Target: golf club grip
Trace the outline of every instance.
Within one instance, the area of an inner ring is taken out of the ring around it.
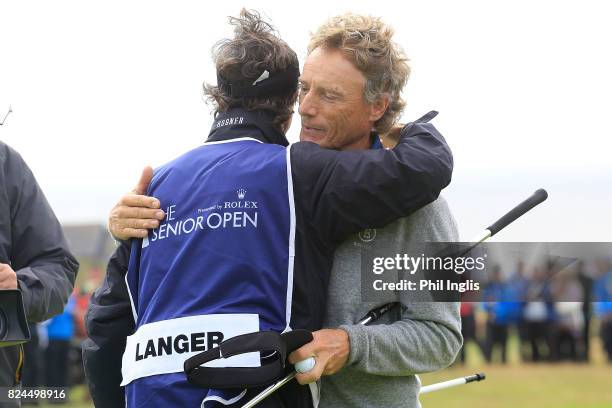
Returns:
[[[548,193],[543,189],[538,189],[527,199],[518,205],[487,228],[491,232],[491,236],[495,235],[498,232],[536,206],[544,201],[548,198]]]
[[[397,306],[398,302],[392,302],[372,310],[364,317],[372,317],[370,318],[372,319],[367,322],[370,323],[378,319],[384,314],[388,312],[388,311],[396,306]],[[364,319],[359,320],[359,324],[365,324],[363,323],[362,323]]]
[[[481,381],[486,379],[486,377],[485,373],[478,373],[473,375],[465,377],[466,383],[466,384],[472,382],[477,381]]]

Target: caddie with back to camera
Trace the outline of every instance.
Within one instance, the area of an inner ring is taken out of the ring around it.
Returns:
[[[435,200],[442,188],[449,183],[453,160],[443,137],[430,124],[416,121],[404,129],[394,150],[343,151],[326,149],[307,141],[289,146],[284,133],[288,129],[295,99],[299,74],[297,56],[256,13],[243,11],[240,18],[232,18],[236,36],[218,43],[214,53],[218,85],[204,87],[216,109],[216,117],[206,143],[156,170],[147,191],[165,210],[165,219],[151,233],[140,234],[141,220],[150,210],[133,208],[133,196],[124,197],[115,212],[131,218],[118,229],[111,223],[111,231],[121,240],[138,234],[144,240],[121,244],[111,260],[103,286],[95,292],[87,319],[89,338],[84,347],[85,366],[96,406],[115,406],[121,403],[117,355],[124,352],[121,370],[128,406],[188,406],[241,405],[259,390],[284,374],[286,355],[313,337],[297,329],[317,330],[322,328],[326,291],[334,250],[346,237],[365,228],[382,226]],[[319,97],[339,101],[337,113],[303,123],[302,139],[331,135],[324,147],[332,147],[360,124],[370,142],[370,128],[385,115],[391,99],[386,94],[372,101],[362,99],[364,78],[341,82],[358,72],[350,62],[335,58],[338,82],[331,90],[313,82],[313,92]],[[312,405],[309,388],[292,383],[261,406],[296,407]],[[347,150],[361,149],[362,139],[350,137],[355,141]],[[187,367],[188,383],[182,368],[185,360],[197,363]],[[225,357],[222,369],[214,365],[221,356]],[[212,366],[198,365],[215,359]],[[135,200],[152,200],[141,195]],[[141,184],[147,184],[146,173]]]

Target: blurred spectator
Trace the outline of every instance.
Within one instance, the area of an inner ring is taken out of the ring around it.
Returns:
[[[42,385],[42,373],[44,368],[43,364],[43,352],[40,345],[38,331],[38,324],[29,322],[29,330],[31,335],[31,339],[23,345],[24,355],[24,361],[22,377],[22,387],[38,387]],[[39,405],[39,399],[22,399],[22,405]]]
[[[524,263],[519,261],[514,272],[508,282],[508,289],[507,300],[510,304],[510,316],[509,321],[515,327],[519,338],[520,356],[523,361],[527,360],[527,350],[529,347],[529,339],[527,333],[527,327],[523,315],[526,297],[529,286],[529,280],[526,276]]]
[[[85,384],[85,375],[83,365],[81,349],[81,342],[87,338],[85,326],[85,317],[91,294],[87,291],[87,284],[80,287],[76,287],[73,293],[75,304],[73,315],[74,317],[74,334],[69,353],[70,370],[69,381],[70,385]]]
[[[601,261],[599,264],[599,276],[594,283],[594,300],[598,303],[595,303],[595,312],[600,320],[600,335],[605,350],[607,354],[608,362],[612,363],[612,269],[608,261]]]
[[[84,320],[88,305],[91,294],[87,292],[85,288],[76,286],[73,294],[75,302],[74,312],[73,312],[75,324],[75,339],[79,340],[79,342],[87,337]]]
[[[484,302],[484,308],[487,313],[487,324],[485,346],[485,357],[488,363],[492,362],[494,349],[499,347],[501,362],[505,364],[507,361],[507,353],[506,349],[508,336],[508,327],[511,321],[513,310],[513,306],[510,302],[506,302],[507,298],[508,285],[503,280],[500,265],[495,265],[492,269],[490,280],[483,292]]]
[[[76,301],[72,295],[68,301],[63,313],[52,318],[47,327],[48,344],[45,353],[45,380],[46,386],[53,387],[66,387],[68,384],[68,355],[70,347],[70,342],[74,333],[74,319],[73,315]]]
[[[476,308],[479,295],[478,291],[467,291],[461,294],[460,317],[461,315],[461,331],[463,338],[463,343],[458,356],[458,360],[463,364],[465,364],[466,358],[466,347],[469,342],[474,342],[482,353],[483,349],[482,343],[477,335],[476,316]],[[466,282],[473,278],[471,271],[466,271],[461,277],[462,282]]]
[[[593,279],[586,274],[586,268],[581,260],[577,268],[577,274],[582,290],[582,310],[584,325],[582,335],[582,347],[578,357],[580,361],[588,362],[590,353],[590,332],[592,312],[593,288]]]
[[[462,302],[460,307],[461,325],[461,331],[463,338],[463,344],[460,350],[459,357],[461,363],[465,364],[466,357],[465,350],[468,342],[473,342],[477,345],[479,349],[482,349],[481,344],[478,340],[476,333],[475,308],[475,304],[471,302]]]
[[[581,344],[584,325],[584,321],[582,303],[582,288],[574,271],[570,269],[565,269],[556,274],[552,284],[554,307],[556,317],[551,344],[552,348],[552,361],[559,361],[568,359],[574,361],[578,361],[578,344]]]
[[[536,362],[549,358],[550,353],[550,348],[548,345],[548,331],[549,325],[552,319],[552,313],[550,299],[550,288],[546,278],[546,273],[540,268],[535,268],[534,271],[532,281],[527,291],[526,298],[527,302],[524,308],[523,315],[526,327],[528,340],[531,347],[531,361]],[[546,355],[543,351],[546,350]]]

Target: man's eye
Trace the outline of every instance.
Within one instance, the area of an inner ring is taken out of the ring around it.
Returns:
[[[337,95],[325,92],[325,93],[322,94],[322,97],[327,100],[332,101],[336,100],[338,99]]]

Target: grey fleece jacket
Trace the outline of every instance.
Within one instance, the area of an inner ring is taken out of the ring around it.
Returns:
[[[325,327],[339,327],[349,334],[350,352],[347,364],[338,374],[321,378],[321,408],[350,407],[419,407],[418,395],[419,383],[414,374],[436,371],[445,368],[453,362],[462,344],[459,303],[435,303],[411,302],[409,297],[402,298],[402,309],[394,309],[369,326],[355,325],[357,321],[373,308],[382,304],[361,302],[361,246],[383,249],[389,255],[410,253],[411,249],[426,241],[458,241],[457,227],[446,202],[442,197],[411,215],[376,231],[374,240],[365,242],[356,234],[343,243],[336,251],[329,285]]]

